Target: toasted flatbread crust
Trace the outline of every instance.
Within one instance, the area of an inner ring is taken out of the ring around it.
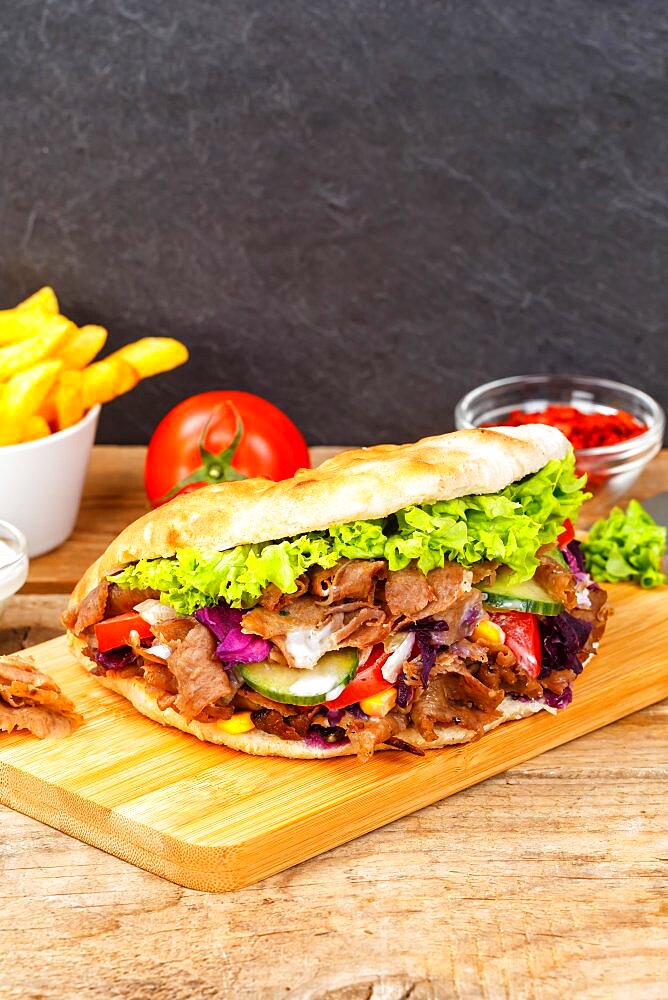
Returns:
[[[189,722],[172,708],[161,710],[156,702],[160,692],[137,677],[112,677],[108,675],[94,676],[102,684],[127,698],[140,713],[162,725],[176,728],[201,740],[258,756],[276,756],[298,759],[318,759],[354,755],[355,751],[349,744],[325,748],[308,746],[304,741],[290,741],[256,729],[240,734],[225,733],[214,723]],[[435,727],[439,739],[431,742],[425,742],[413,726],[397,734],[401,740],[423,750],[436,749],[451,745],[467,743],[475,739],[475,733],[460,726]],[[537,702],[522,702],[506,697],[499,707],[502,716],[484,727],[487,732],[506,722],[525,718],[544,709],[544,704]],[[90,670],[93,662],[83,653],[84,641],[70,634],[69,639],[72,650],[86,670]],[[392,750],[392,747],[381,745],[376,750]]]
[[[510,428],[467,430],[426,438],[409,445],[384,445],[343,452],[314,469],[300,470],[293,478],[279,482],[252,479],[217,484],[177,498],[143,516],[123,530],[77,584],[70,603],[78,604],[103,578],[142,558],[171,557],[179,548],[228,549],[240,544],[270,541],[360,519],[381,518],[405,506],[468,495],[495,492],[541,468],[551,459],[564,459],[571,446],[559,430],[542,424]]]

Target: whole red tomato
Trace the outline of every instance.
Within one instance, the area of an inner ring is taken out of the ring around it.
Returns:
[[[288,478],[301,468],[310,466],[308,448],[299,430],[286,414],[271,403],[255,395],[241,391],[223,391],[201,393],[182,401],[161,420],[151,437],[145,462],[145,490],[154,507],[178,494],[212,483],[259,476],[277,480]]]

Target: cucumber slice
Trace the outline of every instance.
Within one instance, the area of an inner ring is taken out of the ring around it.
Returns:
[[[494,608],[527,612],[548,616],[555,616],[561,613],[564,609],[562,604],[554,599],[542,588],[533,579],[519,583],[508,583],[510,573],[502,571],[496,577],[494,584],[488,584],[483,581],[476,586],[483,592],[483,603]]]
[[[297,669],[268,662],[240,665],[235,668],[249,686],[261,694],[277,702],[298,705],[311,705],[335,699],[355,676],[358,665],[358,650],[351,648],[343,648],[323,655],[312,669]]]

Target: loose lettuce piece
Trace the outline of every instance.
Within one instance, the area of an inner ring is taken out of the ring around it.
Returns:
[[[392,570],[400,569],[415,559],[424,574],[450,560],[468,566],[484,559],[497,560],[509,566],[516,581],[531,578],[538,564],[535,554],[540,545],[555,541],[566,518],[574,520],[586,495],[581,491],[586,477],[576,478],[572,452],[564,461],[552,460],[542,470],[494,494],[466,497],[405,508],[384,519],[361,520],[275,542],[239,546],[222,552],[187,549],[178,551],[173,558],[142,560],[108,579],[126,588],[156,588],[164,600],[181,613],[190,614],[200,607],[215,604],[222,600],[234,608],[253,607],[268,584],[273,583],[285,594],[297,590],[296,579],[312,566],[329,568],[342,558],[386,558]]]
[[[607,519],[599,519],[591,528],[587,541],[582,544],[587,569],[594,579],[603,582],[637,581],[644,589],[662,585],[667,580],[661,570],[661,562],[666,549],[666,528],[658,526],[637,500],[631,499],[625,512],[619,507],[613,508]]]

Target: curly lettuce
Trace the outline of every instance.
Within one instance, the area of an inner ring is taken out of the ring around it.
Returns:
[[[386,558],[391,570],[402,569],[414,560],[425,574],[451,560],[468,567],[482,560],[497,560],[510,568],[516,581],[531,578],[538,564],[536,549],[556,540],[566,518],[573,520],[586,496],[583,492],[585,477],[576,477],[572,452],[563,461],[552,460],[542,469],[494,494],[476,495],[406,507],[387,517],[335,525],[325,531],[313,532],[278,541],[238,546],[224,551],[179,550],[174,557],[138,561],[108,579],[125,588],[152,588],[161,592],[162,599],[181,613],[192,614],[197,608],[223,601],[236,608],[252,607],[270,583],[286,594],[297,590],[296,579],[313,566],[330,568],[340,559]]]
[[[587,569],[594,579],[601,582],[635,581],[645,588],[660,586],[667,581],[661,569],[662,559],[666,549],[666,528],[658,525],[636,499],[630,499],[625,513],[620,507],[614,507],[607,518],[596,521],[590,531],[586,542],[581,543]]]

